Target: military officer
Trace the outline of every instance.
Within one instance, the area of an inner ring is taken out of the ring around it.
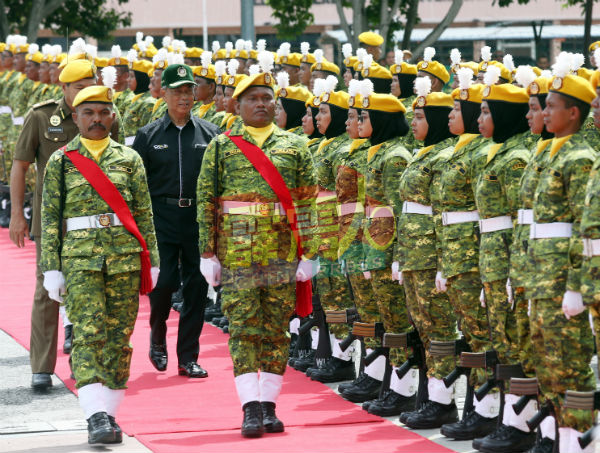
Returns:
[[[112,66],[116,68],[117,72],[117,79],[115,87],[115,97],[114,102],[119,112],[122,118],[133,96],[133,92],[129,88],[128,84],[129,72],[129,62],[127,57],[122,55],[122,51],[119,45],[114,45],[111,49],[111,57],[108,62],[108,66]]]
[[[216,89],[215,76],[215,68],[211,63],[211,52],[205,51],[201,57],[202,65],[194,68],[194,79],[196,84],[194,88],[196,104],[193,110],[193,114],[207,121],[211,121],[216,112],[214,105],[214,98]]]
[[[384,38],[377,33],[370,31],[359,34],[358,38],[360,46],[366,50],[369,54],[373,56],[373,60],[377,62],[380,58],[382,50],[381,51],[381,46],[384,42]]]
[[[14,163],[11,174],[11,211],[10,238],[19,247],[25,246],[25,240],[29,235],[28,224],[23,212],[26,173],[31,164],[35,162],[37,169],[33,209],[32,234],[36,244],[36,256],[38,263],[36,273],[37,277],[31,322],[30,358],[33,376],[32,383],[33,388],[43,389],[51,386],[50,376],[54,371],[56,359],[58,316],[58,305],[50,300],[46,291],[43,287],[43,276],[39,266],[41,245],[40,241],[42,232],[40,219],[44,170],[50,155],[60,147],[66,144],[77,135],[78,131],[71,114],[73,110],[72,103],[79,91],[88,86],[95,84],[95,73],[92,63],[86,60],[75,60],[66,65],[61,73],[60,78],[63,94],[62,99],[43,102],[34,106],[26,117],[23,130],[17,142]],[[112,126],[111,132],[113,136],[117,136],[119,127],[116,121]]]
[[[151,61],[143,60],[133,59],[130,62],[131,69],[130,74],[130,88],[133,92],[133,96],[130,103],[126,108],[123,120],[125,135],[125,143],[128,147],[132,144],[138,129],[145,125],[142,121],[152,109],[154,103],[150,100],[152,97],[149,89],[150,79],[149,74],[153,69]]]

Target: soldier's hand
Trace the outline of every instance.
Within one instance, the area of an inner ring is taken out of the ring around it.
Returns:
[[[25,238],[29,236],[29,230],[28,223],[23,214],[16,214],[12,213],[9,226],[9,235],[11,240],[17,247],[21,248],[25,246]]]
[[[221,280],[221,266],[220,262],[214,254],[211,258],[201,258],[200,266],[200,270],[202,274],[206,280],[211,286],[215,287],[219,285]]]
[[[159,277],[160,271],[159,267],[151,267],[151,271],[152,289],[154,289],[155,288]]]
[[[483,287],[480,294],[480,301],[481,307],[486,307],[485,296],[485,291]]]
[[[438,292],[442,292],[443,293],[447,291],[447,279],[442,276],[442,272],[438,271],[436,274],[435,281],[435,285]]]
[[[54,300],[59,302],[63,302],[61,295],[65,293],[66,290],[64,277],[61,271],[55,270],[51,270],[43,273],[44,278],[43,285],[47,291],[50,298]]]
[[[567,290],[563,297],[562,306],[563,312],[566,318],[568,319],[581,313],[585,310],[585,305],[583,304],[582,293],[578,292]]]
[[[392,280],[399,280],[399,263],[398,261],[394,261],[391,266]]]

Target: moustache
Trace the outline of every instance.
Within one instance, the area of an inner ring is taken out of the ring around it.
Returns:
[[[90,131],[95,128],[100,128],[98,129],[106,130],[106,129],[102,124],[98,123],[94,124],[88,128],[88,131]]]

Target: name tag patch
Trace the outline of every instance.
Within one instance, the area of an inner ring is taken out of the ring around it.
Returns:
[[[62,133],[64,132],[63,127],[48,127],[48,132],[51,133]]]
[[[162,144],[158,145],[153,145],[153,148],[156,150],[161,150],[168,149],[168,145],[166,144]]]

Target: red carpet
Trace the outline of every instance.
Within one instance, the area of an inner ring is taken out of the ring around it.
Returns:
[[[242,414],[233,381],[232,366],[227,347],[227,335],[209,325],[205,326],[201,339],[200,363],[209,373],[209,379],[192,380],[177,376],[175,344],[176,339],[177,313],[172,312],[168,325],[169,369],[163,373],[156,372],[149,362],[147,355],[149,340],[149,301],[142,296],[137,324],[132,340],[134,348],[130,381],[125,400],[119,412],[118,420],[125,432],[136,437],[154,452],[234,451],[239,452],[301,451],[340,452],[368,451],[437,453],[451,451],[410,431],[367,413],[355,405],[344,400],[324,385],[311,381],[303,374],[291,369],[286,373],[282,393],[278,403],[278,414],[286,425],[286,433],[267,435],[261,439],[245,440],[239,434]],[[0,233],[0,305],[2,312],[0,327],[25,347],[29,347],[30,312],[35,281],[35,245],[28,240],[25,249],[17,249],[8,239],[8,230],[2,229]],[[68,357],[60,352],[56,372],[70,389],[74,390],[74,381],[69,378]],[[59,345],[62,345],[62,329],[59,329]]]

